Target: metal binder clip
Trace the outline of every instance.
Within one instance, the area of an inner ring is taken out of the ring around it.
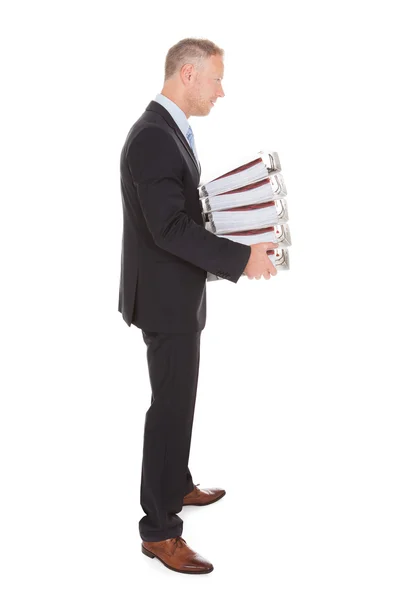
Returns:
[[[216,228],[213,220],[207,220],[205,224],[205,228],[209,231],[215,234],[216,232]],[[210,216],[212,216],[211,214]]]
[[[277,248],[273,251],[275,252],[275,265],[278,271],[279,270],[289,270],[290,266],[289,259],[289,251],[285,248]]]
[[[283,177],[281,173],[270,174],[270,181],[272,189],[274,194],[274,198],[276,197],[280,197],[288,195],[287,194],[287,189],[285,185]]]
[[[209,199],[208,195],[207,197],[204,197],[203,212],[206,214],[211,212],[211,208],[209,200]]]
[[[258,153],[261,157],[263,161],[266,166],[269,173],[272,173],[281,171],[281,163],[277,152],[266,153],[261,149]]]
[[[287,203],[286,199],[283,197],[275,199],[275,204],[278,216],[278,224],[282,224],[287,222],[289,218]]]
[[[200,210],[203,221],[203,224],[205,227],[206,223],[206,217],[203,204],[200,198],[199,200],[200,206]]]
[[[291,236],[289,228],[289,225],[286,223],[281,223],[283,224],[278,224],[274,226],[275,234],[277,242],[278,243],[280,244],[280,247],[284,247],[291,246]]]

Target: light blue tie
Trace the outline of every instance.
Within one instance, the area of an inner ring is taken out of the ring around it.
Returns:
[[[193,151],[194,154],[194,137],[193,132],[190,125],[189,126],[186,136]]]
[[[201,169],[199,160],[195,151],[194,144],[194,137],[193,132],[190,125],[189,126],[186,136],[192,149],[194,155],[199,168],[200,171]]]

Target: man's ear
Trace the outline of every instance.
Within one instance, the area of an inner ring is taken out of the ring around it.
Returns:
[[[185,82],[189,82],[193,79],[194,75],[194,68],[192,64],[188,63],[184,65],[183,65],[181,69],[181,75],[184,81]]]

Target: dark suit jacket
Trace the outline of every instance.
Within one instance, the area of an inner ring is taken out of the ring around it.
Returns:
[[[196,159],[186,138],[168,111],[156,101],[151,101],[143,114],[134,124],[129,132],[121,153],[120,165],[123,212],[123,226],[119,299],[118,309],[129,326],[133,324],[144,330],[170,333],[175,332],[195,332],[203,329],[206,321],[206,277],[207,271],[236,283],[243,272],[251,252],[250,246],[223,239],[205,229],[198,190],[200,174]]]

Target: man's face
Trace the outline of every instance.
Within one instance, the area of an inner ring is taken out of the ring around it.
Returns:
[[[199,71],[194,71],[194,77],[193,84],[188,87],[187,94],[190,115],[197,116],[205,116],[209,114],[217,98],[225,96],[222,86],[222,80],[224,72],[223,58],[219,55],[213,55],[204,61],[203,68]]]

